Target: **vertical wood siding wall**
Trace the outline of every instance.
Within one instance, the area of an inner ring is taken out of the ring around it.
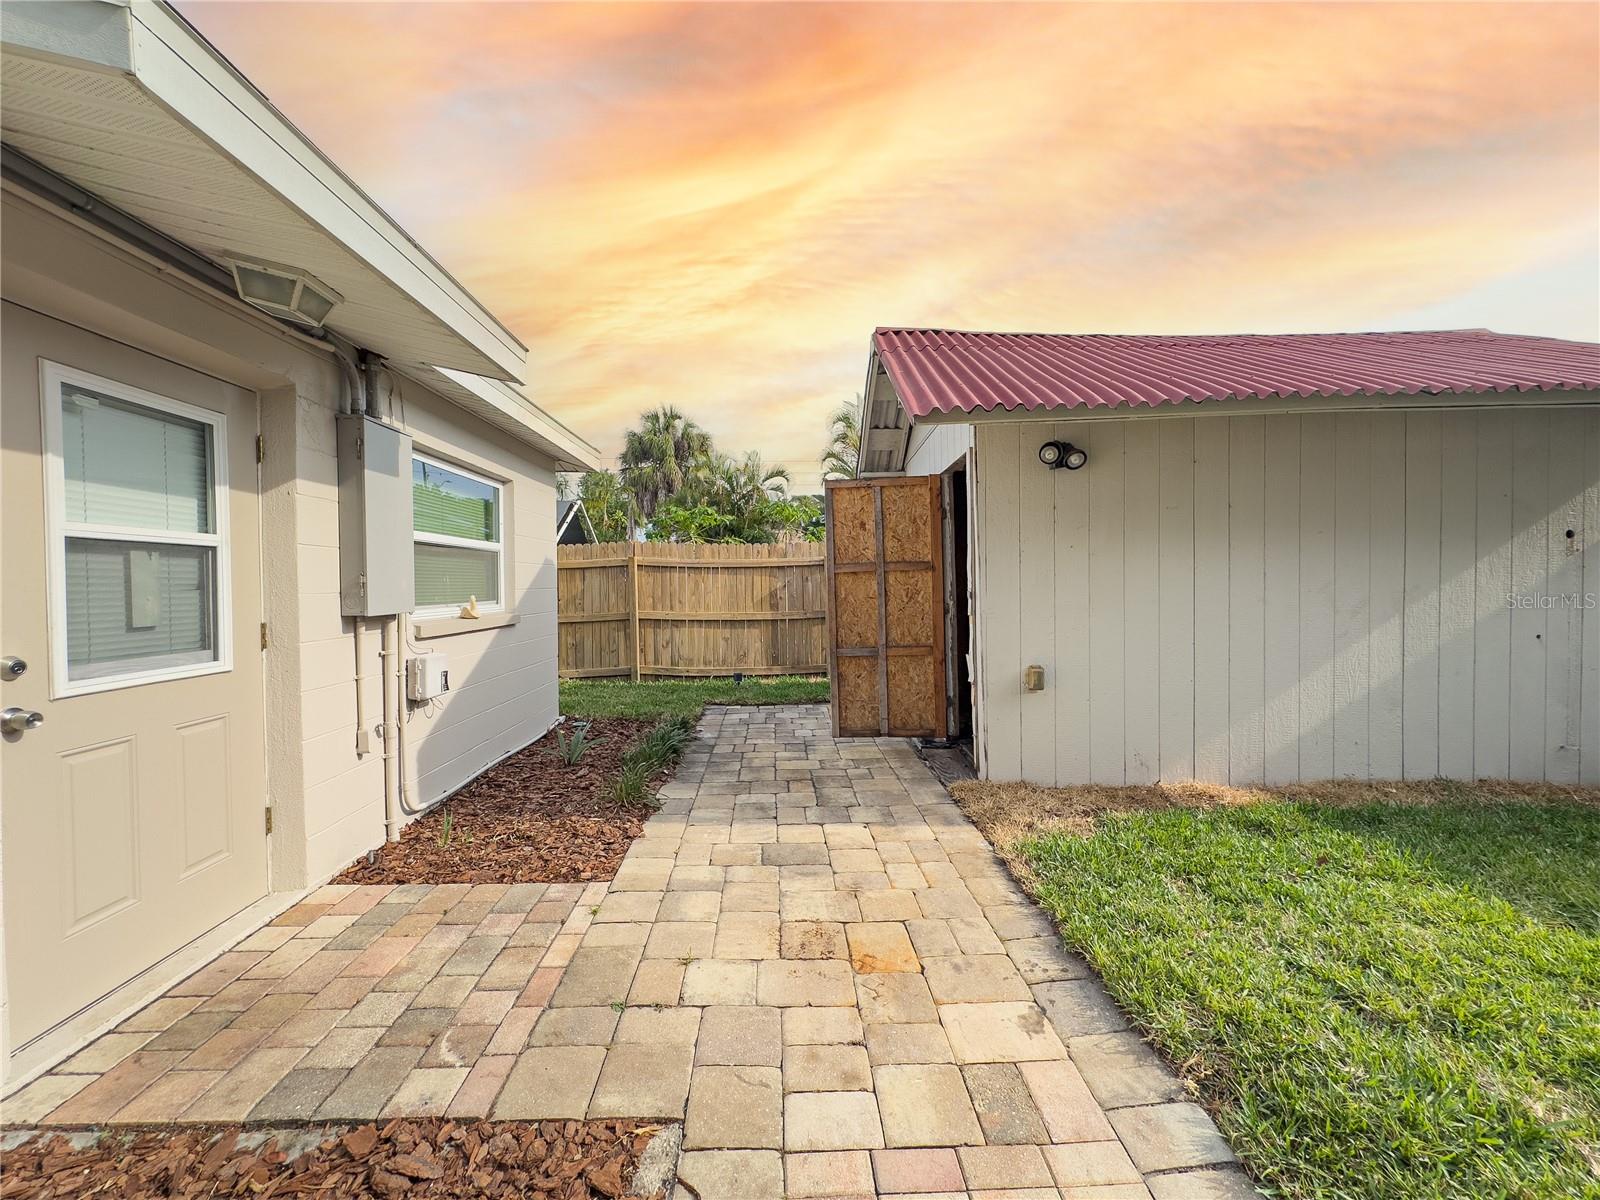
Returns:
[[[972,443],[973,426],[968,424],[934,425],[920,424],[913,427],[907,448],[905,471],[906,475],[933,474],[940,473],[965,455]]]
[[[1191,778],[1239,784],[1335,778],[1495,777],[1600,784],[1600,610],[1584,607],[1600,594],[1600,408],[1313,414],[979,426],[976,445],[980,667],[985,775],[1051,784],[1135,784]],[[1035,456],[1046,438],[1070,439],[1090,453],[1083,471],[1048,471]],[[1021,670],[1032,662],[1046,667],[1046,690],[1022,693]]]
[[[827,669],[825,569],[821,544],[767,545],[690,545],[627,542],[558,547],[559,672],[564,677],[824,673]]]

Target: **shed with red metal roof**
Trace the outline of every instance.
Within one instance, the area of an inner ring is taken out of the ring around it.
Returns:
[[[1600,785],[1600,345],[1480,330],[1277,335],[1079,335],[878,328],[872,338],[862,417],[861,476],[943,475],[946,594],[934,600],[946,647],[948,728],[969,738],[982,775],[1045,784],[1140,784],[1193,778],[1242,785],[1342,778],[1494,777]]]

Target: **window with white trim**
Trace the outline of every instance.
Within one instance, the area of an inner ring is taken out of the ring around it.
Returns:
[[[450,464],[417,453],[413,460],[413,502],[415,609],[419,615],[453,615],[474,599],[480,611],[503,610],[503,485]]]
[[[54,679],[57,694],[69,695],[228,669],[226,494],[223,415],[47,362],[43,371],[47,438]]]

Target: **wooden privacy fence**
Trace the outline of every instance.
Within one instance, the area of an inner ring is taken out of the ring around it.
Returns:
[[[695,545],[623,542],[558,547],[559,666],[562,678],[678,676],[825,674],[828,668],[824,547],[813,542],[788,545]]]

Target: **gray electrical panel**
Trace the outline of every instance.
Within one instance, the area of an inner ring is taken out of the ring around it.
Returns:
[[[340,415],[337,419],[341,608],[343,615],[384,616],[410,611],[414,606],[412,502],[412,437],[379,421],[360,415]]]

